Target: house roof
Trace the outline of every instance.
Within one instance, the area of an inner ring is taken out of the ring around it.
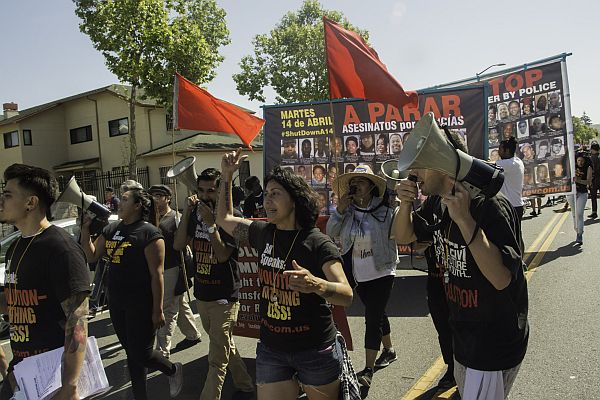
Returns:
[[[199,132],[191,136],[174,141],[172,150],[171,143],[139,155],[142,157],[150,157],[171,154],[173,150],[176,153],[183,153],[207,151],[213,151],[232,150],[245,146],[237,136],[232,134]],[[259,135],[251,144],[254,150],[262,150],[263,146],[262,138]]]
[[[105,92],[108,92],[126,101],[128,100],[132,86],[117,84],[114,84],[106,86],[60,99],[19,111],[19,114],[0,121],[0,126],[6,125],[18,122],[25,119],[47,110],[61,105],[70,101]],[[155,99],[151,98],[144,98],[144,91],[142,88],[138,88],[136,97],[137,97],[136,101],[139,106],[146,107],[163,107],[158,105]],[[249,113],[254,114],[254,111],[229,103]]]
[[[91,166],[98,166],[99,158],[95,156],[95,158],[84,159],[65,162],[55,166],[53,168],[56,172],[60,172],[69,171],[80,168]]]

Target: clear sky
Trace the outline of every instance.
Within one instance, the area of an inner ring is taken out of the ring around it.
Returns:
[[[370,32],[370,42],[390,71],[406,89],[418,89],[470,77],[492,64],[505,63],[512,67],[566,52],[574,53],[567,60],[573,114],[579,116],[585,111],[595,124],[600,122],[599,82],[600,58],[597,41],[600,36],[600,2],[596,0],[509,0],[500,1],[470,0],[408,0],[398,1],[320,0],[324,8],[341,10],[354,25]],[[0,38],[2,49],[0,65],[0,103],[14,101],[23,109],[113,83],[119,80],[106,69],[102,55],[94,49],[88,37],[79,32],[72,0],[0,0]],[[225,60],[217,70],[217,78],[207,86],[213,95],[261,113],[259,102],[252,102],[238,94],[231,76],[240,70],[238,64],[241,57],[252,52],[251,40],[256,34],[269,32],[286,12],[300,8],[302,0],[216,0],[226,10],[232,43],[221,50]],[[272,95],[266,104],[275,102]]]

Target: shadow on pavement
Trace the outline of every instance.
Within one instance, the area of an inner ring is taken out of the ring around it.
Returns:
[[[421,317],[429,314],[426,295],[426,287],[427,275],[416,276],[396,277],[394,281],[394,285],[387,307],[387,313],[388,317]],[[351,306],[346,309],[347,316],[364,316],[364,307],[359,297],[355,292],[354,300]]]
[[[573,256],[579,254],[583,252],[583,247],[578,245],[573,241],[554,250],[550,251],[544,252],[540,263],[538,266],[538,268],[543,266],[548,263],[562,257],[566,257]]]
[[[196,400],[199,398],[203,388],[208,370],[208,358],[205,356],[184,364],[183,369],[184,383],[182,392],[175,398],[179,400]],[[129,384],[129,375],[126,365],[126,361],[123,360],[115,363],[105,368],[110,383],[113,389],[102,398],[109,400],[128,400],[133,398],[130,386],[123,390],[122,389],[124,385]],[[170,399],[168,377],[159,372],[154,372],[148,376],[147,383],[148,399]],[[236,389],[233,384],[230,373],[228,373],[223,388],[221,398],[222,400],[232,399]],[[251,358],[243,358],[250,375],[255,381],[255,359]]]

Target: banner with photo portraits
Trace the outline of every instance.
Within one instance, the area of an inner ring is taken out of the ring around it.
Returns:
[[[457,131],[466,142],[471,155],[484,159],[485,139],[485,100],[483,87],[464,87],[419,94],[419,109],[407,107],[401,109],[385,104],[360,100],[309,103],[296,105],[269,106],[264,108],[264,140],[265,174],[278,164],[303,177],[320,195],[320,214],[326,215],[337,207],[337,195],[333,192],[332,181],[340,174],[353,171],[358,164],[369,164],[375,173],[381,175],[381,164],[388,160],[397,158],[416,122],[427,112],[433,112],[439,124]]]
[[[565,121],[564,92],[561,67],[561,61],[550,64],[530,67],[526,69],[495,77],[489,80],[490,92],[487,99],[488,105],[487,116],[489,153],[488,158],[496,161],[499,157],[498,153],[499,141],[512,137],[516,137],[518,144],[516,155],[523,161],[525,169],[524,174],[523,196],[563,193],[572,191],[571,176],[567,140],[567,131]]]

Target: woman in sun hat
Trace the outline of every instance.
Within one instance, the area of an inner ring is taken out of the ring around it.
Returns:
[[[374,174],[370,166],[361,164],[357,166],[353,172],[340,175],[332,183],[332,189],[338,196],[338,207],[330,216],[327,226],[327,234],[334,238],[340,238],[344,262],[344,267],[350,282],[355,282],[358,294],[365,307],[366,330],[365,334],[366,368],[359,373],[359,382],[364,386],[370,387],[375,367],[384,367],[397,359],[391,340],[389,321],[385,309],[392,290],[398,256],[396,242],[388,236],[395,209],[389,207],[384,199],[386,191],[386,180]],[[382,342],[384,348],[379,358],[376,358]]]

